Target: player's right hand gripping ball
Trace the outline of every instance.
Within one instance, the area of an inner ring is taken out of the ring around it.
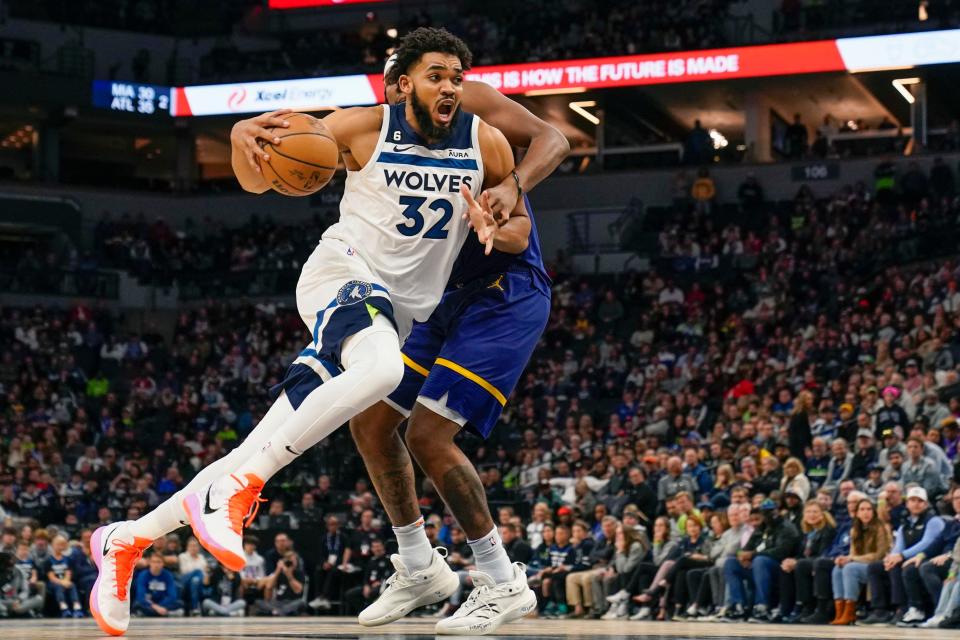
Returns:
[[[288,196],[306,196],[317,192],[329,182],[337,167],[339,156],[338,146],[333,136],[321,120],[304,113],[293,113],[282,117],[290,123],[288,128],[270,128],[281,141],[278,146],[262,140],[261,145],[271,159],[266,162],[258,158],[262,172],[273,190]]]

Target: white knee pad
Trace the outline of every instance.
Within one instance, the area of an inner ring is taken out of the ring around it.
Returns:
[[[404,367],[399,344],[399,338],[391,322],[381,315],[377,315],[371,326],[350,337],[343,346],[341,357],[345,370],[362,374],[364,382],[361,393],[372,398],[371,403],[378,401],[396,389],[402,379]]]

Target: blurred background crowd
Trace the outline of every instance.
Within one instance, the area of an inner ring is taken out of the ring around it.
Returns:
[[[463,444],[475,460],[511,557],[527,564],[545,616],[742,619],[954,625],[960,526],[960,432],[960,266],[955,255],[958,206],[951,168],[939,162],[930,176],[911,166],[895,183],[853,184],[819,200],[803,187],[789,203],[769,203],[755,177],[735,186],[740,200],[730,208],[699,197],[689,175],[679,172],[673,205],[647,216],[660,244],[653,270],[608,279],[577,274],[562,252],[548,266],[554,280],[552,317],[537,351],[489,441],[464,433]],[[103,308],[2,307],[0,319],[0,551],[7,553],[0,613],[8,615],[81,615],[94,578],[88,535],[97,524],[138,517],[183,486],[202,466],[225,454],[253,428],[270,403],[266,392],[304,345],[305,334],[295,310],[274,303],[218,302],[186,307],[167,330],[132,331],[122,315]],[[391,530],[345,429],[305,455],[267,490],[270,501],[251,531],[248,568],[239,577],[220,568],[184,535],[172,534],[146,554],[134,582],[135,606],[143,615],[282,615],[315,611],[355,612],[376,595],[390,572]],[[259,218],[232,230],[208,221],[177,227],[124,214],[102,217],[87,258],[144,276],[171,279],[196,269],[253,271],[272,264],[295,271],[326,223],[322,218],[296,229]],[[428,480],[419,491],[431,538],[451,551],[448,557],[469,590],[470,548]],[[447,613],[461,601],[461,592],[435,612]]]

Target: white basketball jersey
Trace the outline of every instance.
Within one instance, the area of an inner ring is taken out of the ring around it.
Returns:
[[[324,233],[323,237],[341,240],[357,251],[387,289],[396,312],[418,321],[426,321],[439,301],[459,252],[468,233],[467,222],[462,219],[467,207],[459,187],[466,184],[476,199],[481,192],[484,174],[478,135],[479,117],[458,110],[449,136],[441,142],[430,145],[406,121],[404,104],[392,106],[383,105],[384,118],[377,146],[368,162],[360,171],[348,171],[340,210],[340,219]]]

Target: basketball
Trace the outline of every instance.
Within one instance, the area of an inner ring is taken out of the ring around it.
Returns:
[[[337,167],[339,153],[336,141],[321,120],[304,113],[293,113],[283,118],[291,125],[287,128],[269,128],[282,140],[278,146],[264,141],[261,146],[270,156],[269,162],[260,161],[261,168],[272,189],[284,195],[293,196],[306,196],[317,192],[329,182]]]

